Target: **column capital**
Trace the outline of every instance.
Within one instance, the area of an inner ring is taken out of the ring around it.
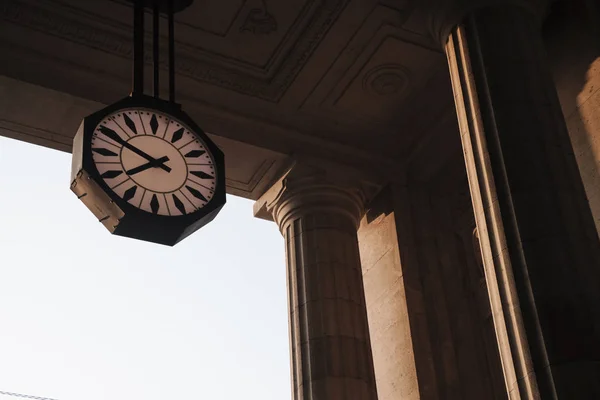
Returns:
[[[540,21],[544,17],[551,0],[424,0],[419,6],[428,17],[428,23],[430,32],[433,38],[437,40],[442,47],[445,46],[448,37],[451,30],[463,20],[469,13],[482,8],[504,6],[515,6],[520,7],[534,16],[539,17]]]
[[[357,225],[369,192],[361,182],[360,175],[345,167],[322,161],[308,160],[303,158],[288,169],[281,177],[255,204],[255,216],[275,220],[285,240],[288,289],[289,321],[290,325],[292,399],[297,400],[321,399],[334,400],[358,399],[365,400],[376,400],[377,396],[370,343],[357,235]]]
[[[372,183],[367,178],[356,171],[323,162],[307,161],[297,161],[257,200],[254,206],[254,215],[259,218],[276,221],[281,231],[288,222],[296,217],[312,213],[324,212],[341,214],[347,216],[357,229],[367,201],[379,191],[380,186]]]

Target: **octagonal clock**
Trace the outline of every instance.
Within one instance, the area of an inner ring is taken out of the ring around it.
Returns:
[[[177,104],[144,95],[128,97],[85,118],[81,124],[74,140],[71,189],[95,215],[110,232],[119,235],[172,246],[212,220],[225,204],[224,154]]]

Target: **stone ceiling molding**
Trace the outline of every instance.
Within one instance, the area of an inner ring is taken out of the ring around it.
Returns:
[[[446,67],[446,60],[432,39],[418,29],[419,16],[413,14],[413,4],[407,1],[385,0],[378,3],[351,36],[313,90],[304,92],[300,110],[323,119],[335,119],[337,125],[327,134],[343,136],[346,141],[386,156],[403,157],[409,149],[396,146],[383,144],[386,137],[395,142],[408,105],[418,103],[427,108],[429,103],[423,90],[431,70],[437,63]],[[377,149],[372,148],[373,140],[364,140],[368,132],[372,135],[374,131],[380,141]],[[408,131],[413,128],[404,127]]]
[[[547,7],[550,0],[422,0],[419,6],[427,16],[429,14],[429,27],[431,34],[438,42],[440,49],[444,47],[450,32],[454,27],[460,23],[467,14],[477,9],[486,7],[508,5],[523,7],[541,18],[545,13]]]
[[[84,24],[75,20],[65,18],[56,12],[50,11],[32,4],[25,3],[20,1],[0,0],[0,20],[10,22],[24,26],[52,35],[90,46],[90,47],[123,57],[129,57],[132,52],[131,38],[124,36],[120,36],[104,30],[96,29],[91,25]]]
[[[271,63],[257,72],[257,66],[245,66],[236,60],[228,59],[219,54],[203,49],[190,49],[184,44],[178,44],[176,72],[187,77],[271,102],[278,102],[346,6],[350,0],[307,0],[306,7],[314,7],[314,13],[303,16],[308,19],[297,37],[293,37],[294,43],[287,49],[287,53],[280,56],[281,62],[276,65]],[[0,0],[0,21],[17,24],[124,58],[131,58],[132,50],[131,27],[114,21],[99,21],[98,17],[84,11],[50,0],[35,3],[24,0]],[[275,17],[265,8],[255,8],[246,19],[248,29],[256,34],[265,34],[273,32],[278,29]]]
[[[443,85],[447,77],[446,58],[429,34],[424,16],[414,12],[417,0],[270,0],[251,0],[201,0],[177,16],[177,99],[207,132],[285,155],[306,154],[365,169],[395,182],[405,182],[408,157],[422,137],[434,136],[438,129],[433,123],[446,107],[453,107],[451,90]],[[81,98],[108,104],[131,90],[131,8],[120,0],[0,0],[0,43],[2,47],[0,73],[8,77]],[[265,17],[263,26],[254,31],[241,29],[252,14],[262,17],[251,19],[257,24],[269,13],[275,19],[276,31]],[[254,187],[251,176],[245,174],[238,182],[253,193],[262,194],[260,185]],[[430,124],[415,126],[415,117],[424,113],[432,116]],[[148,57],[147,80],[151,84],[151,61]],[[166,89],[166,79],[161,79],[162,89]]]

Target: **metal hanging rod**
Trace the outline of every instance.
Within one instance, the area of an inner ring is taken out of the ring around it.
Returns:
[[[148,9],[152,12],[153,20],[152,28],[153,76],[153,81],[154,97],[159,98],[160,92],[159,88],[160,84],[160,48],[159,44],[160,38],[160,14],[163,13],[167,15],[168,23],[168,59],[169,81],[169,101],[175,104],[175,63],[174,14],[184,9],[192,4],[193,0],[126,0],[133,3],[134,11],[134,48],[133,83],[132,96],[144,95],[144,40],[145,30],[144,26],[145,14],[145,10]]]
[[[144,0],[135,0],[134,9],[134,54],[133,77],[133,95],[144,94],[144,18],[144,8],[143,4]]]
[[[153,84],[154,94],[154,98],[159,98],[160,92],[160,71],[159,64],[160,50],[159,46],[160,30],[160,17],[159,6],[157,1],[155,1],[153,7],[153,58],[154,80]]]
[[[174,49],[175,45],[174,36],[174,5],[173,0],[168,0],[168,25],[169,47],[169,101],[175,104],[175,53]]]

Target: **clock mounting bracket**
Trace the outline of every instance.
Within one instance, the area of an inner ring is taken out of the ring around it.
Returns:
[[[169,2],[172,1],[173,3],[173,12],[176,13],[180,12],[189,7],[193,2],[193,0],[142,0],[143,6],[148,9],[153,10],[154,6],[157,5],[160,12],[167,13],[169,8]],[[137,0],[124,0],[128,3],[135,4]]]
[[[137,96],[144,95],[144,62],[145,13],[148,8],[152,14],[152,37],[153,83],[153,96],[159,99],[160,75],[159,71],[160,65],[160,48],[159,44],[160,38],[160,13],[166,14],[168,25],[168,65],[169,87],[169,102],[175,103],[175,69],[174,65],[175,61],[175,29],[174,14],[183,10],[192,4],[194,0],[126,0],[133,5],[133,29],[134,58],[133,67],[133,84],[131,96]]]

